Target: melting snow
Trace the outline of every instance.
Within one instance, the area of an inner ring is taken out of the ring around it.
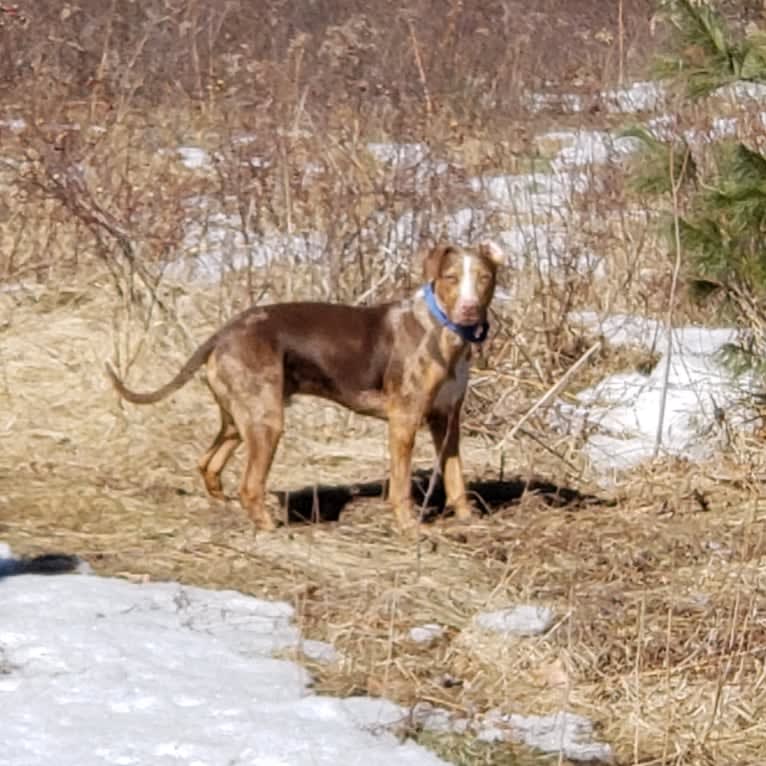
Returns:
[[[169,278],[179,280],[191,280],[203,283],[217,282],[227,271],[243,269],[250,266],[261,267],[279,260],[287,262],[316,260],[323,255],[326,245],[325,237],[315,232],[309,232],[304,235],[280,233],[275,231],[259,237],[244,234],[240,215],[211,211],[212,202],[205,198],[195,198],[189,201],[189,206],[196,208],[195,218],[187,224],[182,247],[184,254],[167,264],[164,273]],[[201,211],[205,215],[199,221]]]
[[[304,656],[318,662],[332,664],[338,662],[342,659],[342,655],[330,644],[326,642],[314,640],[303,640],[299,646]]]
[[[367,148],[377,161],[384,164],[399,165],[407,167],[413,167],[424,161],[429,156],[430,151],[427,145],[422,143],[371,142],[367,144]]]
[[[441,625],[433,623],[429,623],[411,628],[408,635],[411,640],[417,643],[431,643],[444,635],[444,629]]]
[[[707,136],[713,140],[718,140],[724,138],[734,137],[737,135],[738,121],[735,117],[718,117],[714,119]]]
[[[636,140],[631,138],[615,137],[606,131],[588,130],[573,131],[570,143],[562,149],[552,161],[553,170],[560,173],[572,168],[579,168],[592,165],[599,165],[614,161],[635,151],[639,144]]]
[[[573,131],[556,131],[540,136],[540,141],[562,145],[551,162],[551,172],[487,176],[469,179],[469,188],[486,198],[488,206],[496,211],[512,214],[516,225],[495,235],[506,250],[510,264],[520,268],[532,261],[548,272],[574,267],[580,273],[602,274],[603,261],[589,250],[573,241],[569,224],[574,209],[573,198],[593,185],[592,166],[616,162],[636,149],[637,141],[629,138],[617,138],[605,131],[577,130]]]
[[[22,118],[13,118],[6,120],[0,120],[0,127],[4,127],[14,132],[20,132],[24,130],[27,125],[26,121]]]
[[[741,427],[753,416],[742,403],[743,396],[754,391],[757,382],[752,375],[734,376],[717,357],[720,350],[737,339],[737,331],[729,328],[675,327],[669,339],[663,325],[651,319],[622,315],[613,316],[602,320],[593,312],[583,312],[572,316],[573,320],[598,332],[613,345],[635,345],[660,354],[660,360],[648,376],[635,372],[612,375],[590,388],[580,392],[574,405],[562,404],[558,415],[567,421],[598,430],[587,438],[584,449],[593,466],[600,471],[624,470],[652,457],[659,422],[666,367],[670,364],[662,432],[661,453],[702,460],[711,454],[717,440],[710,436],[726,432],[722,425]]]
[[[607,111],[614,113],[633,113],[645,111],[654,111],[662,107],[666,100],[666,93],[661,83],[654,81],[639,81],[622,88],[606,91],[602,96],[606,104]]]
[[[565,94],[546,92],[530,93],[526,95],[527,106],[534,112],[554,109],[566,113],[579,113],[585,110],[590,103],[602,102],[608,112],[626,114],[659,109],[665,102],[665,91],[661,83],[653,81],[639,81],[624,87],[612,89],[592,96],[586,96],[574,93]]]
[[[475,624],[484,630],[497,633],[524,636],[540,635],[549,630],[555,620],[555,613],[550,608],[536,605],[519,605],[490,612],[479,613],[474,619]]]
[[[500,238],[509,250],[509,261],[517,267],[534,259],[547,271],[574,266],[580,272],[600,271],[601,261],[588,251],[569,255],[573,249],[568,224],[572,211],[573,196],[593,186],[591,167],[617,161],[636,149],[636,140],[616,137],[607,131],[584,130],[556,131],[538,137],[562,145],[551,161],[551,172],[491,175],[467,179],[468,188],[484,200],[483,205],[449,211],[434,220],[426,213],[406,211],[393,221],[382,212],[360,236],[373,239],[389,251],[416,249],[423,235],[466,241],[489,235]],[[241,269],[250,265],[263,266],[275,260],[292,257],[303,260],[320,258],[326,243],[322,235],[313,231],[301,236],[273,232],[265,236],[251,233],[245,238],[238,215],[220,211],[208,213],[204,222],[191,214],[183,244],[183,252],[196,252],[195,257],[180,257],[169,266],[165,274],[177,279],[216,281],[226,269]],[[427,143],[368,142],[367,151],[383,166],[406,173],[403,181],[421,185],[432,177],[449,171],[447,162],[434,159]],[[639,111],[663,100],[661,88],[653,83],[636,83],[627,88],[605,93],[607,103]],[[189,169],[207,169],[213,163],[210,153],[196,146],[183,146],[176,149],[182,163]],[[582,98],[576,95],[533,94],[541,106],[556,98],[574,112],[582,107]],[[502,232],[490,231],[489,221],[493,212],[512,216],[514,225]],[[304,171],[307,179],[319,168],[309,163]],[[717,129],[730,129],[728,122]]]
[[[414,183],[421,184],[426,183],[430,177],[443,174],[448,170],[448,163],[442,160],[434,160],[431,156],[431,151],[427,144],[417,143],[373,142],[367,144],[367,149],[379,163],[396,169],[414,172]]]
[[[469,180],[471,190],[484,196],[491,205],[524,215],[544,216],[555,210],[563,211],[570,201],[573,191],[581,191],[587,188],[587,179],[579,174],[564,175],[558,174],[536,173],[531,174],[486,176]]]
[[[565,113],[578,113],[583,111],[585,107],[585,98],[579,94],[563,94],[551,92],[534,92],[526,94],[525,99],[526,105],[533,112],[538,112],[555,109]]]
[[[194,170],[199,169],[208,169],[211,165],[211,156],[207,151],[199,147],[187,146],[183,146],[176,148],[182,163],[186,168]]]
[[[766,84],[754,82],[743,81],[739,81],[718,89],[714,95],[727,99],[736,104],[740,104],[743,101],[751,101],[762,102],[766,101]]]
[[[547,716],[525,716],[517,714],[504,715],[498,711],[487,715],[488,723],[479,734],[477,738],[490,742],[511,738],[537,748],[547,753],[562,753],[564,757],[574,761],[611,762],[612,752],[608,744],[593,741],[593,725],[587,718],[568,712],[563,711]],[[508,728],[511,732],[510,736],[505,732]]]
[[[548,226],[532,223],[524,223],[502,232],[495,238],[505,252],[509,264],[518,269],[532,263],[537,264],[543,273],[554,273],[558,270],[573,269],[580,273],[600,274],[602,270],[602,259],[587,248],[577,246],[570,241],[566,227],[551,222]]]
[[[300,637],[287,604],[262,601],[230,591],[211,591],[170,583],[134,584],[115,579],[64,575],[11,577],[0,582],[3,615],[0,626],[0,699],[3,709],[0,726],[3,762],[37,766],[92,766],[107,764],[210,766],[235,763],[275,766],[308,766],[345,764],[435,766],[443,761],[412,742],[401,742],[391,733],[371,734],[404,717],[403,709],[385,700],[361,698],[342,700],[311,694],[307,672],[295,663],[271,658],[273,651],[298,645]]]

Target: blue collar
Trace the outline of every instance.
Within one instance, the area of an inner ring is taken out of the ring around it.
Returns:
[[[486,321],[480,324],[467,325],[457,324],[451,321],[439,305],[433,290],[432,283],[427,283],[423,288],[423,294],[428,308],[432,316],[444,327],[449,329],[455,333],[465,341],[473,343],[481,343],[486,339],[490,324]]]

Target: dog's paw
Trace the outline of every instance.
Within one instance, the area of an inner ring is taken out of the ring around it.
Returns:
[[[466,502],[456,504],[450,507],[453,513],[453,521],[461,523],[467,523],[479,517],[479,512],[471,503]]]
[[[405,506],[394,510],[395,519],[394,524],[396,531],[402,536],[410,538],[417,538],[418,530],[420,526],[418,517],[413,512],[413,508]]]

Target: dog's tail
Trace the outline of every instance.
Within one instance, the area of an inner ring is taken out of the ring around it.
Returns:
[[[205,363],[216,345],[218,338],[217,332],[198,348],[172,380],[155,391],[142,393],[133,391],[127,388],[115,371],[107,362],[105,365],[106,371],[109,376],[114,387],[121,397],[134,404],[149,404],[156,403],[185,385],[199,368]]]
[[[0,578],[13,575],[30,574],[43,574],[48,575],[72,572],[82,565],[83,561],[77,556],[65,554],[46,554],[28,558],[0,558]]]

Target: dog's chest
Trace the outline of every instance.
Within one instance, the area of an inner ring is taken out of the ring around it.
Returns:
[[[432,404],[432,409],[437,411],[446,413],[452,410],[457,403],[464,397],[467,386],[469,375],[470,361],[467,355],[461,358],[456,364],[451,375],[445,379],[443,383],[438,388]]]

